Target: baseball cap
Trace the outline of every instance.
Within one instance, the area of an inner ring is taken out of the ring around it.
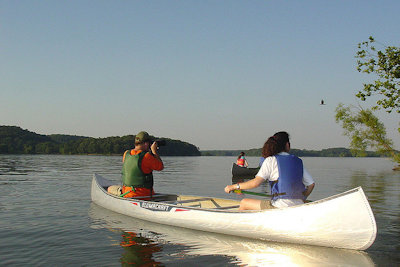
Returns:
[[[135,138],[135,142],[142,143],[148,141],[152,140],[151,139],[148,133],[144,131],[142,131],[137,134],[136,134]]]

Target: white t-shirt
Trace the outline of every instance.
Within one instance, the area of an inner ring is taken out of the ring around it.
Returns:
[[[259,171],[256,176],[260,177],[267,181],[276,181],[279,177],[279,171],[277,161],[275,156],[270,156],[265,159]],[[270,202],[272,205],[279,208],[284,207],[292,206],[301,204],[305,204],[302,199],[279,199]],[[303,165],[303,183],[306,187],[314,183],[314,181],[312,177]],[[277,155],[290,155],[286,152],[282,152]]]

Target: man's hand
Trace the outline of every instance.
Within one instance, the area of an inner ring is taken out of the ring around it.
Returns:
[[[157,155],[158,150],[158,146],[157,142],[153,142],[150,148],[153,154],[156,155]]]

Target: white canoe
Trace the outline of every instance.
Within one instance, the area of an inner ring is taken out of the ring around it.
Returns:
[[[238,211],[239,201],[209,197],[155,194],[150,202],[136,198],[123,198],[106,193],[106,188],[114,183],[94,173],[92,184],[91,195],[93,202],[103,207],[128,216],[163,224],[205,231],[270,241],[293,243],[361,250],[365,250],[373,244],[377,231],[375,219],[367,199],[361,187],[356,188],[331,197],[301,205],[286,208],[256,211]]]
[[[107,229],[111,231],[115,234],[117,230],[121,230],[122,241],[127,233],[133,233],[141,239],[132,246],[146,246],[146,244],[153,246],[156,241],[161,247],[165,244],[175,244],[186,247],[178,253],[180,257],[185,258],[185,255],[205,256],[214,255],[219,255],[231,257],[230,262],[234,262],[237,266],[286,266],[308,267],[325,266],[347,266],[376,267],[370,256],[366,252],[355,250],[333,248],[318,246],[310,246],[302,244],[294,244],[264,241],[228,235],[200,231],[155,223],[119,214],[92,203],[88,212],[91,219],[91,223],[90,227],[93,229]],[[196,264],[196,266],[201,266],[201,264]]]

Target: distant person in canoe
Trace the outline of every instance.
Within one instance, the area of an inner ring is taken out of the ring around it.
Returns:
[[[271,200],[263,200],[246,198],[241,200],[240,206],[240,210],[256,210],[285,207],[303,204],[314,188],[315,183],[312,177],[304,167],[301,159],[288,153],[290,149],[289,134],[286,132],[279,132],[268,138],[263,147],[261,155],[265,158],[259,171],[254,179],[244,182],[226,186],[224,190],[227,194],[236,189],[243,189],[243,190],[255,188],[265,181],[269,182],[272,196]]]
[[[108,192],[117,195],[125,194],[124,197],[150,196],[154,194],[153,185],[153,177],[152,170],[160,171],[163,170],[164,166],[162,161],[158,153],[158,142],[152,141],[148,133],[144,131],[140,131],[135,137],[135,145],[134,149],[125,151],[123,156],[122,179],[122,187],[114,185],[108,188]]]
[[[246,168],[248,167],[248,163],[245,157],[245,153],[243,152],[241,152],[238,157],[236,163],[238,166],[242,167],[246,167]]]

